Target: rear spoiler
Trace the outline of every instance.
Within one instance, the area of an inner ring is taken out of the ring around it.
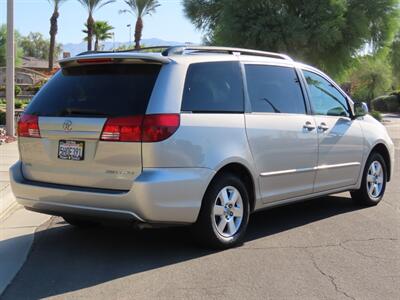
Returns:
[[[171,62],[170,58],[165,57],[158,53],[99,53],[97,54],[93,54],[81,55],[68,58],[60,60],[59,63],[61,67],[74,66],[88,64],[93,64],[97,63],[100,64],[104,63],[121,62],[143,63],[158,64],[166,64]]]

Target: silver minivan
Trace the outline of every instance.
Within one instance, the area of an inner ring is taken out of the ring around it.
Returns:
[[[384,126],[367,114],[367,105],[353,102],[331,79],[319,70],[297,62],[282,54],[234,48],[185,46],[165,48],[162,53],[148,53],[144,51],[87,53],[60,61],[61,68],[35,97],[20,119],[18,126],[20,160],[10,169],[11,185],[18,202],[28,209],[62,217],[71,225],[84,226],[109,219],[122,219],[143,226],[191,224],[199,240],[213,247],[228,248],[243,241],[250,214],[258,210],[339,192],[350,191],[353,199],[364,205],[376,205],[383,197],[386,184],[391,178],[394,164],[394,146]]]

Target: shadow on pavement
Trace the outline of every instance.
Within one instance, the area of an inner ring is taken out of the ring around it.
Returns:
[[[77,229],[62,222],[60,218],[52,228],[40,230],[35,234],[35,240],[29,258],[12,283],[3,294],[1,299],[38,299],[62,294],[90,287],[119,278],[212,254],[212,251],[199,248],[192,239],[188,228],[173,228],[136,231],[125,228],[114,228],[104,227],[88,229]],[[310,223],[359,209],[349,198],[334,196],[330,196],[292,205],[259,212],[253,215],[250,222],[246,239],[248,241],[266,237]]]

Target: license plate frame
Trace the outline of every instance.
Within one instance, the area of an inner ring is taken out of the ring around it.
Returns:
[[[62,160],[75,161],[83,161],[85,156],[85,142],[83,141],[69,140],[59,140],[58,147],[58,158]]]

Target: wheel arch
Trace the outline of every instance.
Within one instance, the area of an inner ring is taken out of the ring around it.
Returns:
[[[391,159],[389,151],[385,144],[381,143],[378,143],[372,148],[368,157],[373,153],[379,153],[384,158],[387,169],[387,181],[389,182],[391,178]]]
[[[254,179],[252,174],[248,168],[244,165],[238,162],[230,162],[220,167],[214,175],[210,182],[208,186],[212,184],[215,179],[223,174],[230,173],[236,175],[240,177],[247,188],[249,194],[250,206],[250,212],[254,211],[256,203],[256,182]]]

